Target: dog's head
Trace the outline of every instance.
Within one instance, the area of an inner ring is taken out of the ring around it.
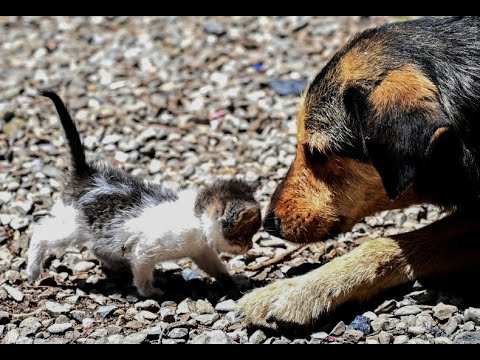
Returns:
[[[438,88],[420,66],[392,54],[389,44],[372,33],[349,43],[337,53],[310,85],[303,98],[297,121],[298,127],[296,156],[286,176],[274,193],[264,223],[264,228],[272,234],[294,242],[318,241],[348,230],[361,218],[379,211],[402,207],[431,200],[427,185],[420,180],[434,175],[447,176],[437,173],[441,163],[450,161],[455,155],[451,150],[456,138],[454,131],[448,124],[444,110],[440,104]]]

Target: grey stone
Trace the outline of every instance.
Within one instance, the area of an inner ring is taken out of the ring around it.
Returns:
[[[91,327],[94,323],[95,325],[95,320],[91,318],[84,318],[82,321],[82,327],[85,329]]]
[[[441,329],[445,332],[446,335],[450,335],[453,334],[458,327],[459,323],[459,320],[455,317],[451,317],[445,324],[441,325],[440,324]]]
[[[108,335],[112,335],[117,334],[121,332],[123,328],[121,326],[113,325],[109,325],[106,327],[107,333]]]
[[[0,325],[8,323],[10,320],[10,315],[9,313],[4,311],[0,311]]]
[[[88,261],[80,261],[74,265],[73,270],[74,273],[80,273],[87,272],[95,267],[95,263]]]
[[[195,319],[199,324],[207,326],[212,324],[219,319],[219,315],[216,313],[214,314],[204,314],[196,316]]]
[[[284,339],[277,339],[279,340],[275,340],[271,343],[274,344],[290,344],[291,342]]]
[[[230,323],[231,324],[240,323],[245,316],[245,315],[243,312],[239,311],[230,311],[225,315],[225,319],[229,321]]]
[[[118,307],[114,305],[107,305],[105,306],[101,306],[97,309],[96,313],[101,319],[105,318],[116,310]]]
[[[21,276],[19,272],[17,271],[11,270],[7,270],[4,274],[4,278],[9,281],[10,284],[15,284],[19,282],[21,282]]]
[[[146,331],[144,331],[147,336],[148,339],[157,339],[163,335],[164,329],[160,326],[153,326],[155,327],[151,327],[144,330]]]
[[[80,338],[75,341],[79,344],[97,344],[97,340],[96,340],[92,338]],[[47,343],[46,341],[45,343]]]
[[[219,36],[225,34],[226,31],[224,25],[218,22],[214,21],[205,21],[203,25],[204,31],[209,34],[213,34]]]
[[[92,338],[99,340],[102,339],[107,339],[105,338],[109,335],[107,329],[103,328],[97,328],[91,333],[90,333],[89,337]]]
[[[433,316],[438,319],[441,320],[445,320],[451,317],[454,313],[458,311],[457,307],[453,305],[447,305],[442,303],[438,303],[433,309]]]
[[[0,205],[8,203],[11,199],[12,198],[12,194],[10,192],[0,191]]]
[[[70,314],[74,320],[75,319],[77,322],[81,323],[83,319],[85,319],[87,315],[85,311],[77,310],[72,310],[70,313]]]
[[[177,339],[184,338],[188,336],[188,329],[184,328],[175,328],[171,330],[170,330],[168,334],[168,337],[175,339]]]
[[[20,336],[15,343],[16,344],[33,344],[34,342],[34,340],[25,336]]]
[[[235,301],[231,300],[226,300],[221,302],[220,302],[215,306],[215,310],[222,312],[236,311],[237,305]]]
[[[287,79],[285,80],[271,80],[269,83],[270,87],[274,90],[277,95],[282,96],[299,96],[308,84],[308,80],[293,80]]]
[[[389,344],[393,341],[393,337],[390,333],[385,331],[381,331],[378,335],[378,339],[380,344]]]
[[[98,138],[94,136],[87,136],[83,139],[83,143],[86,149],[91,150],[93,150],[98,147],[99,143]]]
[[[235,342],[226,334],[222,331],[218,330],[213,330],[211,331],[207,331],[199,335],[193,339],[190,343],[195,344],[234,344]]]
[[[25,200],[27,201],[16,201],[10,204],[10,210],[14,213],[21,215],[25,215],[31,210],[33,205],[33,201],[29,200]]]
[[[155,159],[153,159],[150,163],[148,167],[149,173],[153,175],[159,173],[162,169],[163,165],[162,164],[159,160]]]
[[[480,331],[473,331],[469,332],[462,332],[456,335],[454,339],[454,343],[461,344],[480,344]]]
[[[196,312],[199,314],[211,314],[215,313],[215,310],[211,304],[207,301],[201,299],[196,301],[195,306]]]
[[[195,309],[195,305],[191,299],[187,298],[178,304],[176,311],[176,313],[180,315],[189,313]]]
[[[14,230],[23,230],[29,226],[30,220],[26,217],[16,217],[11,220],[9,224]]]
[[[146,320],[153,321],[151,320],[156,320],[158,317],[158,315],[149,311],[145,310],[143,310],[138,313],[138,314],[140,317]],[[174,311],[173,312],[174,314]]]
[[[434,344],[452,344],[453,342],[452,340],[446,337],[438,337],[434,339]]]
[[[414,338],[409,340],[408,339],[407,344],[430,344],[430,342],[426,340],[418,338]]]
[[[20,336],[18,330],[16,329],[12,329],[8,331],[3,339],[3,344],[14,344]]]
[[[160,319],[163,321],[168,322],[170,323],[175,321],[175,313],[176,313],[175,309],[174,309],[170,307],[162,307],[160,311]]]
[[[156,313],[160,310],[160,306],[157,301],[150,299],[148,299],[142,302],[139,302],[135,304],[135,308],[139,310],[146,310],[151,312]]]
[[[50,333],[55,334],[62,334],[66,332],[68,330],[72,329],[72,324],[70,323],[61,323],[59,324],[54,324],[47,328],[49,329],[47,329]]]
[[[57,337],[53,336],[46,339],[36,339],[34,340],[34,344],[65,344],[69,343],[70,340],[64,337]],[[76,341],[78,342],[83,339],[77,339],[79,340]],[[84,339],[85,340],[94,340],[92,339]]]
[[[473,321],[475,324],[476,325],[480,325],[480,309],[478,308],[477,308],[470,307],[465,310],[464,315],[465,322],[469,321]]]
[[[377,307],[374,311],[374,313],[378,314],[391,312],[393,310],[397,308],[397,302],[394,300],[387,300]]]
[[[122,344],[124,340],[125,337],[123,335],[119,334],[114,334],[107,337],[107,341],[105,341],[109,344]]]
[[[427,314],[418,314],[415,321],[415,325],[420,326],[428,327],[429,326],[435,326],[437,325],[437,321],[433,319],[431,315]]]
[[[183,339],[162,339],[162,344],[184,344],[186,341]]]
[[[394,311],[394,315],[396,316],[415,315],[421,312],[422,310],[417,306],[413,305],[409,305],[400,308]]]
[[[121,136],[120,136],[116,134],[110,134],[112,135],[107,135],[102,139],[102,143],[103,145],[114,144],[121,140]]]
[[[139,332],[137,333],[131,334],[125,337],[122,342],[124,344],[139,344],[143,343],[146,339],[147,338],[147,334],[144,332]]]
[[[249,343],[254,344],[259,344],[264,342],[267,338],[267,337],[263,331],[261,330],[257,330],[250,336],[249,341]]]
[[[56,302],[48,301],[44,304],[46,309],[52,316],[56,317],[62,314],[65,314],[69,312],[72,308],[72,306],[68,304],[60,304]]]
[[[410,326],[407,330],[408,333],[414,335],[421,335],[425,333],[426,331],[426,329],[422,326]]]
[[[407,297],[413,299],[415,302],[420,303],[424,303],[428,302],[434,298],[436,294],[432,291],[427,289],[422,289],[424,290],[420,290],[412,292],[407,295]]]
[[[325,332],[318,332],[311,334],[311,338],[314,339],[326,340],[329,336],[329,334]]]
[[[219,319],[212,325],[212,329],[215,330],[222,330],[226,328],[226,327],[230,325],[230,323],[228,320],[224,319]]]
[[[344,332],[343,337],[344,339],[348,341],[357,342],[364,337],[364,333],[361,331],[352,329],[348,329]]]
[[[21,336],[26,336],[34,334],[42,327],[42,325],[39,319],[35,317],[29,317],[25,319],[19,324],[20,332]]]
[[[400,336],[396,336],[393,342],[393,344],[404,344],[408,342],[409,338],[407,335],[398,335]]]
[[[378,317],[375,313],[371,311],[368,311],[362,314],[362,315],[367,318],[371,321],[372,321],[378,318]]]
[[[143,327],[144,327],[145,324],[144,321],[133,320],[128,322],[125,325],[125,327],[132,329],[139,329]]]
[[[332,329],[333,330],[329,333],[334,336],[338,336],[342,335],[345,331],[346,330],[346,326],[344,322],[342,321],[341,321]]]
[[[4,288],[10,297],[14,299],[15,301],[20,302],[23,300],[24,296],[24,294],[19,290],[13,287],[8,285],[4,285]]]

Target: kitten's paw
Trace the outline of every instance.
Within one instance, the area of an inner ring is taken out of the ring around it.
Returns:
[[[165,293],[161,289],[151,286],[148,287],[140,289],[142,288],[139,288],[137,289],[139,293],[142,297],[148,298],[153,297],[163,297]]]
[[[28,263],[26,271],[29,284],[30,283],[34,283],[39,277],[41,273],[42,269],[40,266],[33,265]]]

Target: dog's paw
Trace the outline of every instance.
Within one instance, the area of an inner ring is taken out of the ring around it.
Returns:
[[[311,280],[302,276],[292,279],[280,280],[263,288],[257,289],[245,295],[239,302],[239,308],[246,314],[246,322],[251,325],[255,325],[275,329],[280,325],[294,325],[307,326],[313,324],[316,319],[331,308],[332,303],[328,296],[323,296],[323,291],[317,287],[311,286]]]
[[[365,243],[348,254],[338,258],[311,272],[291,279],[280,280],[263,288],[255,290],[245,295],[239,302],[239,308],[245,312],[247,323],[271,328],[275,328],[278,324],[311,325],[321,316],[334,310],[339,306],[351,301],[363,301],[369,299],[385,289],[404,283],[414,278],[411,268],[404,258],[396,241],[388,238],[380,238]]]

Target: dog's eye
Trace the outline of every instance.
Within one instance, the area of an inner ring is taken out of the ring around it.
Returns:
[[[307,160],[308,161],[314,164],[321,165],[323,165],[327,160],[327,156],[324,152],[320,152],[318,149],[308,146],[310,145],[305,145],[305,152]]]

